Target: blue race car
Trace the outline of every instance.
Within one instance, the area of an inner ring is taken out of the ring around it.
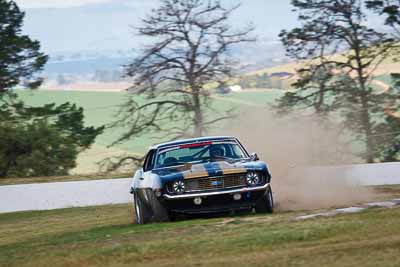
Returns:
[[[271,176],[265,162],[260,161],[256,153],[250,155],[235,137],[206,137],[176,141],[161,144],[151,147],[147,154],[142,168],[135,173],[131,187],[134,200],[135,217],[138,224],[173,220],[179,214],[203,214],[229,212],[241,210],[250,210],[254,208],[257,213],[272,213],[274,206],[273,196],[271,186]]]

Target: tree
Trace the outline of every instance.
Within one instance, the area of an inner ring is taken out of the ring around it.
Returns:
[[[398,0],[374,0],[370,1],[366,1],[366,7],[376,12],[381,15],[385,15],[385,24],[391,26],[394,31],[393,33],[399,40],[400,36],[400,28],[399,30],[400,22],[400,1]]]
[[[297,90],[286,92],[284,96],[279,101],[279,111],[284,113],[288,111],[292,111],[300,106],[310,107],[320,116],[324,116],[333,110],[333,106],[329,105],[327,99],[334,97],[335,89],[335,81],[334,64],[325,64],[322,58],[321,64],[319,65],[310,64],[298,70],[298,80],[291,86]]]
[[[40,43],[21,33],[24,14],[13,1],[5,0],[0,0],[0,177],[16,177],[43,176],[67,174],[69,170],[75,166],[75,161],[78,153],[90,146],[98,135],[103,131],[103,127],[96,128],[84,126],[83,109],[67,103],[58,106],[51,104],[40,107],[29,107],[24,104],[13,91],[16,86],[25,87],[29,89],[34,89],[41,85],[42,79],[36,76],[46,63],[48,57],[40,51]]]
[[[367,7],[374,11],[380,15],[385,17],[385,24],[389,26],[392,29],[391,34],[397,42],[400,42],[400,0],[387,0],[379,1],[375,0],[373,1],[367,1]],[[400,131],[400,115],[398,110],[400,98],[396,92],[400,91],[400,73],[392,73],[391,75],[393,88],[391,88],[393,103],[385,108],[387,116],[385,119],[386,124],[384,126],[385,131],[396,133]],[[382,136],[380,142],[382,147],[381,152],[382,153],[381,157],[385,161],[392,161],[400,159],[400,139],[398,135],[393,138],[390,136]],[[399,48],[398,48],[392,52],[393,62],[397,62],[400,60],[399,53]]]
[[[76,159],[78,154],[89,147],[94,141],[97,136],[102,133],[104,127],[85,127],[83,123],[84,116],[82,108],[78,108],[75,104],[66,103],[56,107],[55,104],[50,104],[40,107],[26,107],[23,103],[19,102],[10,106],[1,108],[4,118],[0,123],[0,178],[5,177],[19,177],[67,175],[69,171],[76,166]]]
[[[233,45],[254,40],[248,34],[254,29],[250,26],[243,30],[236,31],[232,30],[228,23],[229,16],[239,7],[226,8],[222,6],[219,0],[212,1],[196,0],[161,0],[161,5],[150,14],[143,22],[143,26],[139,28],[139,35],[146,37],[151,41],[151,45],[144,50],[142,54],[126,67],[126,75],[133,79],[132,91],[136,94],[125,105],[121,112],[121,116],[114,126],[124,125],[129,127],[128,131],[116,141],[116,143],[128,140],[142,134],[159,133],[172,139],[184,136],[202,136],[209,126],[228,117],[224,114],[218,115],[216,111],[212,112],[213,117],[209,118],[206,111],[210,109],[210,91],[205,88],[206,85],[219,84],[231,75],[232,62],[230,58],[230,50]],[[136,101],[138,95],[146,99],[145,103]]]
[[[400,74],[392,74],[392,80],[394,80],[393,86],[387,90],[386,94],[388,94],[391,100],[391,101],[386,104],[385,108],[385,115],[383,123],[378,123],[379,131],[383,134],[377,135],[377,142],[379,145],[378,153],[377,157],[383,161],[387,162],[400,160],[400,114],[399,110],[400,102]]]
[[[385,109],[386,105],[391,102],[390,95],[375,89],[371,83],[374,78],[374,71],[390,54],[397,45],[388,35],[366,25],[366,17],[363,0],[335,0],[331,1],[317,0],[293,0],[292,3],[298,13],[302,26],[288,31],[283,31],[280,36],[289,56],[307,62],[303,68],[299,70],[299,79],[295,84],[297,91],[288,93],[280,100],[279,108],[284,110],[288,108],[312,108],[321,115],[334,111],[341,113],[344,119],[344,126],[351,131],[357,140],[361,140],[365,145],[365,150],[361,156],[368,162],[379,160],[378,155],[381,148],[375,137],[381,133],[382,122],[386,116]]]
[[[35,73],[41,70],[47,61],[48,57],[40,51],[40,44],[38,41],[32,40],[28,36],[21,34],[21,29],[25,13],[20,11],[20,10],[14,1],[6,0],[0,0],[0,78],[0,94],[5,91],[10,89],[18,85],[25,85],[29,88],[37,88],[42,82],[41,78],[35,77]]]

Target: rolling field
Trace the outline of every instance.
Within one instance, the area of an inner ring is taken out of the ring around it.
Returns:
[[[27,104],[35,106],[51,103],[61,104],[67,102],[74,103],[84,108],[85,112],[85,121],[87,126],[99,126],[108,124],[113,122],[120,107],[126,100],[129,97],[127,93],[109,92],[68,91],[43,91],[30,92],[26,91],[20,91],[19,95]],[[149,146],[155,143],[166,141],[161,138],[156,140],[146,136],[141,136],[130,141],[108,148],[108,146],[120,136],[124,132],[123,128],[106,129],[103,134],[97,138],[96,142],[91,149],[84,152],[80,155],[78,162],[78,166],[72,173],[94,173],[98,171],[98,166],[96,163],[107,157],[121,155],[128,153],[139,154],[144,153]],[[282,95],[282,91],[272,90],[267,90],[247,92],[234,93],[227,95],[214,95],[213,108],[220,111],[234,109],[235,114],[239,114],[243,109],[255,106],[260,107],[264,107],[274,102],[277,97]],[[223,123],[231,123],[227,121]]]
[[[330,217],[305,220],[293,220],[297,216],[305,214],[304,212],[283,212],[270,215],[252,215],[190,220],[159,224],[141,225],[133,225],[130,205],[109,206],[67,209],[51,211],[14,213],[0,215],[0,266],[16,266],[20,267],[43,266],[222,266],[383,266],[400,266],[400,208],[384,209],[373,209],[355,214],[346,214]]]
[[[308,61],[295,61],[280,65],[272,67],[259,70],[249,73],[249,75],[256,74],[270,73],[279,72],[286,72],[295,73],[299,69],[304,68],[305,64],[314,63],[318,63],[318,60],[312,60]],[[396,54],[388,57],[382,61],[378,68],[374,69],[373,72],[375,76],[387,75],[391,73],[400,73],[400,65],[396,59],[397,55]],[[346,60],[342,54],[337,54],[330,56],[330,59],[338,62]]]

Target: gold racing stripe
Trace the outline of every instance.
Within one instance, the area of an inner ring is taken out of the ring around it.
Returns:
[[[232,174],[245,173],[248,171],[243,167],[238,167],[228,164],[225,162],[221,162],[220,161],[219,166],[223,172],[224,176],[226,174]]]
[[[203,164],[199,164],[197,165],[193,165],[191,169],[191,170],[183,172],[184,178],[185,179],[193,179],[197,178],[208,177],[209,175]]]
[[[235,169],[223,169],[223,173],[224,175],[227,174],[232,174],[245,173],[247,172],[245,168],[237,168]]]

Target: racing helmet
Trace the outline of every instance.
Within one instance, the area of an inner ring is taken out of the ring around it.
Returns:
[[[224,157],[225,155],[225,151],[222,145],[213,145],[210,147],[209,154],[210,152],[210,157],[213,158],[217,158]]]

